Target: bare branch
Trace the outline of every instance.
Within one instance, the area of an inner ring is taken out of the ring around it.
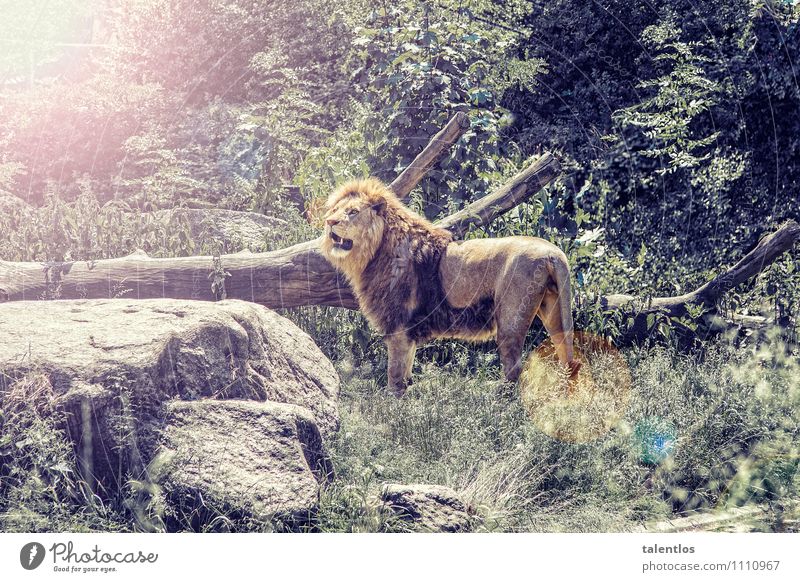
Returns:
[[[463,236],[473,225],[477,226],[486,225],[529,198],[548,184],[560,174],[560,165],[558,161],[551,153],[547,152],[530,165],[520,172],[495,192],[472,203],[463,209],[441,220],[438,224],[450,230],[458,237]]]
[[[624,308],[631,308],[634,321],[622,343],[638,340],[649,334],[647,319],[650,314],[664,314],[670,317],[682,317],[688,314],[687,306],[692,305],[704,307],[713,311],[717,300],[725,293],[756,275],[772,264],[777,258],[790,249],[800,237],[800,225],[791,219],[773,233],[763,237],[755,247],[733,266],[695,290],[679,296],[655,298],[649,301],[629,295],[609,295],[601,298],[601,306],[608,311],[614,311]]]
[[[401,199],[405,198],[428,172],[466,131],[471,126],[468,116],[462,112],[458,112],[450,120],[447,125],[432,138],[424,149],[406,169],[392,182],[390,186],[394,193]]]

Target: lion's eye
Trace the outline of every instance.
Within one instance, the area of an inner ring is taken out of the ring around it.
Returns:
[[[349,209],[346,214],[351,217],[356,215],[359,214],[359,210],[357,209],[351,208],[353,209]]]

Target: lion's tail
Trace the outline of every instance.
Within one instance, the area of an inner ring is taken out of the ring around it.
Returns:
[[[560,340],[563,344],[562,348],[563,352],[559,353],[569,368],[572,376],[576,376],[581,363],[574,359],[574,349],[573,345],[574,335],[574,327],[572,313],[572,299],[569,268],[567,258],[563,253],[559,252],[551,261],[553,278],[556,284],[558,296],[558,300],[563,338],[553,338],[554,342]]]

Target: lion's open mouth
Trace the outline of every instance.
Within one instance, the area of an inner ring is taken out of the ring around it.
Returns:
[[[330,236],[334,243],[334,247],[343,250],[348,251],[352,249],[353,245],[353,241],[350,239],[345,239],[337,235],[331,230]]]

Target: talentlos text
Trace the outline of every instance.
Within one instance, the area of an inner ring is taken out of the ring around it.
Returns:
[[[695,553],[695,546],[684,546],[681,544],[670,546],[661,546],[656,544],[651,546],[643,545],[642,548],[643,553],[675,553],[679,554],[684,553]]]

